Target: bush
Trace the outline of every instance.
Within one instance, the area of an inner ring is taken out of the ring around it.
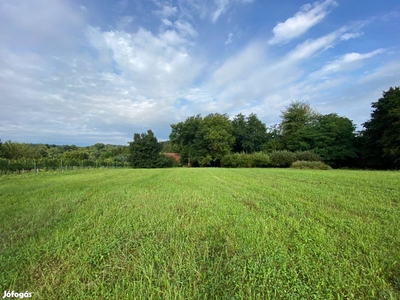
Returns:
[[[314,162],[322,161],[321,157],[316,153],[312,151],[305,151],[301,152],[296,152],[296,160],[299,161],[316,161]]]
[[[224,156],[221,160],[221,165],[224,167],[228,167],[235,168],[239,167],[240,168],[247,167],[251,167],[251,160],[249,159],[249,155],[245,153],[235,153],[231,154],[228,154]]]
[[[292,162],[291,168],[300,169],[307,169],[324,170],[328,170],[332,169],[331,167],[327,165],[322,162],[318,161],[297,161],[293,163]]]
[[[269,157],[268,155],[262,152],[258,152],[250,154],[248,154],[243,152],[241,153],[235,153],[226,155],[222,158],[221,162],[223,167],[240,168],[263,167],[268,167],[270,162]]]
[[[249,162],[247,156],[247,154],[243,153],[234,153],[232,154],[228,154],[224,156],[221,160],[221,165],[224,167],[229,167],[233,168],[242,167],[247,167],[247,166]]]
[[[223,156],[221,160],[221,166],[224,167],[230,167],[232,168],[237,167],[236,161],[232,154],[228,154],[224,156]]]
[[[257,167],[262,168],[268,167],[270,164],[270,158],[268,154],[261,152],[257,152],[252,154],[253,163],[253,167]]]
[[[237,167],[242,168],[251,168],[253,163],[250,154],[242,153],[236,153],[232,156],[234,156],[234,159],[236,159]]]
[[[282,167],[282,168],[291,166],[291,164],[297,160],[296,155],[295,153],[289,151],[284,150],[280,151],[275,151],[269,154],[270,161],[270,165],[274,167]]]

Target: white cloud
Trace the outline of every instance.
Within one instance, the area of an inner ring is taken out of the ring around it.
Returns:
[[[252,72],[259,63],[263,55],[264,47],[257,43],[249,45],[244,49],[234,56],[233,56],[228,59],[216,70],[213,73],[210,80],[210,83],[215,86],[223,86],[239,79],[245,77],[248,72]]]
[[[195,29],[194,29],[190,23],[181,20],[177,20],[174,24],[174,25],[183,36],[189,36],[194,38],[198,36],[198,34]]]
[[[359,37],[363,35],[365,33],[361,32],[354,32],[352,33],[346,33],[341,36],[341,39],[345,41],[349,40],[350,39]]]
[[[67,52],[76,47],[79,42],[80,35],[79,34],[84,26],[84,20],[85,12],[78,6],[70,6],[67,2],[50,0],[34,1],[12,0],[2,0],[0,6],[0,31],[1,43],[4,45],[27,48],[40,48],[45,44],[52,45],[46,49],[57,48],[57,51]],[[60,12],[62,12],[62,17],[60,17]],[[16,32],[18,37],[16,39]]]
[[[178,0],[179,8],[181,13],[190,20],[193,21],[194,19],[199,17],[201,19],[210,18],[213,23],[216,23],[219,18],[233,7],[237,5],[244,5],[255,2],[252,0],[213,0],[208,1],[188,0]]]
[[[164,32],[159,34],[159,36],[160,40],[170,45],[178,46],[180,45],[184,45],[188,43],[188,40],[181,36],[174,30],[168,30]]]
[[[359,84],[368,84],[368,85],[372,84],[376,85],[376,84],[389,81],[389,83],[386,83],[387,87],[392,86],[398,86],[400,81],[400,65],[399,60],[395,60],[381,66],[369,72],[364,73],[362,77],[358,81]]]
[[[229,33],[228,36],[227,40],[225,42],[226,45],[231,44],[229,43],[233,43],[232,42],[233,33]]]
[[[149,97],[162,97],[163,93],[169,93],[180,87],[193,78],[198,69],[195,62],[188,52],[189,42],[179,34],[172,30],[161,33],[157,36],[153,35],[151,32],[141,28],[135,34],[130,34],[123,32],[108,32],[100,33],[102,40],[98,43],[104,43],[108,49],[112,51],[112,56],[118,67],[124,74],[133,81],[133,86]]]
[[[344,27],[338,30],[331,33],[322,37],[315,39],[310,39],[298,45],[295,49],[288,53],[287,58],[290,60],[302,60],[306,59],[310,57],[317,52],[321,50],[325,50],[329,48],[333,47],[334,43],[338,40],[343,32],[348,30]]]
[[[316,2],[313,4],[307,4],[302,6],[299,12],[298,12],[292,17],[288,19],[284,23],[279,23],[272,29],[274,36],[269,40],[269,44],[274,45],[274,44],[285,43],[304,34],[309,29],[317,24],[329,13],[328,8],[338,4],[333,0],[326,0],[322,2]]]
[[[212,17],[212,21],[215,23],[218,19],[221,14],[226,11],[226,7],[229,3],[229,0],[215,0],[215,4],[217,5],[217,9],[214,12]]]
[[[154,12],[156,14],[162,17],[163,18],[167,18],[175,16],[177,14],[178,10],[176,6],[165,5],[161,10],[158,10]]]
[[[323,78],[330,74],[339,72],[352,69],[353,68],[366,59],[374,57],[375,55],[383,53],[386,50],[382,49],[378,49],[368,53],[363,54],[352,52],[354,53],[348,53],[342,56],[336,60],[328,63],[322,68],[319,70],[310,74],[310,77],[317,78]]]
[[[173,24],[170,20],[164,18],[161,20],[163,24],[167,26],[171,26],[172,28]]]

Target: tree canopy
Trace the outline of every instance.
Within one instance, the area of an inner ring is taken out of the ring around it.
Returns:
[[[304,150],[312,150],[316,153],[319,154],[324,162],[336,167],[348,165],[349,160],[357,158],[357,151],[355,145],[355,126],[352,121],[345,117],[341,117],[334,113],[330,114],[318,116],[316,120],[312,125],[308,125],[306,130],[305,140],[309,145],[309,149]]]
[[[309,103],[300,101],[294,101],[281,112],[281,120],[280,126],[282,134],[282,140],[284,148],[291,151],[307,150],[311,147],[305,142],[304,137],[305,131],[307,131],[307,126],[312,126],[320,115],[313,109],[311,107]]]
[[[341,117],[334,113],[323,115],[311,108],[307,102],[294,101],[281,113],[282,121],[280,124],[283,150],[296,151],[304,151],[311,150],[320,155],[323,161],[333,166],[342,166],[348,164],[350,160],[357,158],[355,130],[355,126],[352,121],[345,117]]]
[[[233,133],[235,140],[233,151],[236,152],[242,152],[250,153],[257,152],[261,150],[263,145],[268,141],[268,137],[266,125],[259,120],[256,114],[251,114],[247,117],[240,113],[241,114],[236,115],[232,121],[233,129]]]
[[[139,134],[135,132],[133,142],[130,142],[129,145],[130,154],[128,158],[128,161],[132,167],[137,168],[155,168],[162,167],[164,162],[163,157],[160,153],[162,146],[157,140],[152,130],[148,130],[146,135],[146,133]]]
[[[230,153],[234,143],[233,127],[228,115],[215,113],[217,114],[210,114],[203,118],[201,115],[193,116],[188,118],[183,122],[171,125],[171,130],[170,139],[172,143],[178,147],[181,154],[181,159],[183,163],[195,166],[206,166],[210,165],[215,166],[220,165],[221,158],[226,154]]]
[[[362,133],[363,147],[363,153],[364,163],[368,166],[375,168],[400,168],[400,87],[391,88],[387,91],[383,92],[383,96],[377,102],[373,102],[372,105],[373,110],[371,114],[371,118],[367,122],[363,123],[365,129]]]

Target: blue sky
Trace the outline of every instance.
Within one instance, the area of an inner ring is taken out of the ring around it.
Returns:
[[[400,86],[400,2],[396,0],[329,0],[313,2],[288,0],[217,0],[197,1],[191,0],[151,1],[125,0],[121,1],[77,0],[0,0],[0,139],[22,142],[89,145],[99,142],[126,145],[135,132],[145,132],[151,128],[159,140],[167,140],[171,125],[196,114],[225,113],[231,115],[256,113],[267,126],[280,122],[280,112],[293,100],[307,101],[320,112],[325,114],[335,112],[352,120],[359,126],[370,118],[371,103],[378,100],[390,86]]]

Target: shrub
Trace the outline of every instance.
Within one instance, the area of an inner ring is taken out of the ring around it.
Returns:
[[[269,154],[270,161],[270,165],[274,167],[290,167],[292,163],[296,161],[296,154],[292,152],[290,152],[286,150],[281,150],[283,151],[275,151]]]
[[[291,168],[300,169],[307,169],[324,170],[328,170],[332,169],[331,167],[327,165],[320,161],[296,161],[291,164]]]
[[[264,168],[269,166],[270,164],[270,158],[268,154],[261,152],[257,152],[252,154],[253,166],[254,167]]]
[[[234,159],[236,159],[237,167],[241,168],[252,167],[253,162],[250,154],[242,153],[236,153],[232,156],[234,156]]]
[[[233,156],[233,154],[226,154],[228,155],[224,155],[221,160],[221,166],[224,167],[237,167],[236,162]]]
[[[237,167],[241,168],[262,167],[268,167],[269,165],[269,156],[266,154],[262,152],[258,152],[250,154],[249,154],[242,152],[243,153],[238,153],[228,154],[223,157],[221,161],[223,167],[237,168]]]
[[[251,167],[252,163],[252,161],[249,154],[243,153],[234,153],[232,154],[228,154],[223,157],[221,161],[223,167],[228,167],[235,168],[239,167],[240,168],[247,167]]]
[[[316,153],[312,151],[305,151],[301,152],[296,152],[296,160],[299,161],[322,161],[321,157]]]

